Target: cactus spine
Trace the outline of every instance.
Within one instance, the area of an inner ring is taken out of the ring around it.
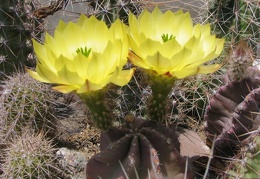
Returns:
[[[32,53],[33,51],[31,40],[32,37],[36,38],[39,37],[41,30],[42,32],[42,27],[40,26],[41,22],[35,20],[32,15],[33,6],[33,2],[22,0],[11,0],[7,1],[2,1],[0,9],[0,56],[1,61],[0,66],[0,73],[11,73],[17,71],[17,69],[23,69],[24,65],[31,66],[35,65],[35,60]]]
[[[0,97],[0,113],[2,126],[5,133],[4,139],[8,139],[12,134],[19,134],[23,131],[26,126],[37,131],[41,131],[42,130],[46,132],[49,131],[49,132],[53,131],[54,126],[55,122],[53,112],[50,107],[51,103],[55,103],[54,102],[55,93],[50,91],[50,86],[45,84],[40,83],[31,78],[28,74],[17,73],[16,75],[10,77],[6,80],[4,82],[2,95]]]
[[[260,36],[260,32],[259,27],[260,17],[259,2],[256,0],[251,1],[243,0],[213,0],[209,9],[209,14],[210,20],[215,30],[215,34],[220,37],[225,37],[227,41],[231,42],[231,44],[236,43],[242,40],[246,40],[253,50],[254,54],[256,54],[257,46]]]
[[[3,178],[51,178],[57,175],[58,170],[55,166],[55,160],[54,153],[55,149],[49,140],[44,139],[44,136],[41,132],[37,135],[33,134],[28,131],[23,132],[21,136],[12,137],[12,138],[8,144],[9,148],[5,149],[4,155],[3,172]]]

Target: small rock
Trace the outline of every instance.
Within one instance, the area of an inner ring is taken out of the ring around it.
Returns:
[[[61,169],[71,177],[68,178],[75,179],[86,179],[85,172],[84,172],[87,161],[87,156],[86,152],[83,152],[72,150],[65,148],[60,148],[56,153],[58,159],[58,163]]]

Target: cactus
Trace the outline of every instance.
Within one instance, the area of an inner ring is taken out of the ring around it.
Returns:
[[[257,71],[255,70],[254,69],[253,65],[255,61],[253,57],[252,48],[251,48],[247,45],[245,41],[241,41],[233,48],[235,49],[231,49],[229,57],[227,59],[228,63],[228,76],[230,81],[240,81],[245,78],[250,77],[252,77],[256,75]]]
[[[220,37],[225,37],[227,41],[231,42],[231,44],[235,44],[240,41],[246,39],[252,48],[255,55],[256,55],[257,45],[259,41],[260,34],[259,27],[260,26],[259,19],[260,16],[259,3],[257,0],[250,1],[244,0],[237,0],[239,1],[231,0],[212,0],[209,9],[209,13],[208,17],[210,21],[214,27],[214,32]]]
[[[109,25],[113,22],[118,18],[127,23],[128,17],[129,12],[132,12],[134,14],[140,14],[144,7],[145,3],[145,1],[143,0],[118,0],[120,1],[114,0],[95,0],[91,2],[90,5],[93,9],[93,12],[88,13],[91,15],[93,14],[98,18],[103,20]]]
[[[35,20],[32,15],[32,11],[34,7],[32,1],[18,0],[11,0],[9,1],[5,1],[1,2],[0,13],[0,57],[1,61],[0,66],[0,72],[2,73],[9,74],[15,72],[19,69],[20,70],[24,68],[24,65],[30,66],[34,66],[35,62],[34,55],[32,54],[33,50],[31,42],[31,37],[39,38],[40,34],[44,27],[40,25],[43,23],[39,20]],[[2,78],[4,76],[0,76]]]
[[[260,83],[259,70],[255,67],[252,66],[254,62],[254,58],[252,58],[252,53],[251,48],[245,46],[245,41],[241,41],[230,54],[228,58],[228,76],[230,82],[226,85],[221,87],[218,91],[212,98],[206,112],[204,118],[206,121],[206,133],[209,143],[215,142],[215,154],[222,156],[224,153],[231,156],[235,155],[239,148],[239,144],[249,136],[248,132],[255,130],[260,123],[258,115],[258,110],[260,89],[259,87]],[[215,136],[216,140],[214,141]]]
[[[192,118],[199,120],[201,120],[203,117],[211,95],[219,88],[227,78],[223,73],[224,70],[219,70],[218,72],[208,75],[199,75],[182,80],[176,84],[173,90],[172,94],[173,100],[176,100],[177,102],[179,112],[187,115]],[[226,60],[228,62],[227,71],[228,81],[234,81],[238,82],[248,77],[254,77],[258,72],[253,65],[254,61],[252,49],[246,44],[246,41],[240,41],[234,48],[230,50],[229,54]]]
[[[50,91],[50,86],[45,84],[40,83],[31,78],[28,74],[17,73],[16,75],[8,77],[4,82],[2,95],[0,97],[0,108],[1,124],[1,129],[4,133],[3,139],[7,139],[13,134],[20,134],[24,129],[26,127],[32,128],[38,131],[42,130],[46,132],[48,131],[50,132],[54,130],[55,124],[54,111],[49,107],[52,103],[54,104],[55,97],[55,93]]]
[[[260,103],[260,90],[259,86],[260,84],[260,80],[259,76],[254,78],[247,78],[239,82],[232,82],[226,85],[221,87],[217,93],[212,98],[208,107],[205,115],[206,125],[206,132],[207,138],[210,143],[215,142],[215,146],[214,151],[215,155],[220,156],[231,156],[235,155],[238,149],[240,143],[244,140],[249,136],[249,132],[256,129],[260,123],[258,112],[258,107]],[[215,136],[216,138],[214,142]]]
[[[8,144],[9,147],[5,149],[4,154],[4,161],[2,169],[3,171],[2,177],[5,178],[52,178],[57,175],[60,171],[56,168],[55,159],[55,149],[51,143],[51,141],[45,139],[42,133],[36,135],[29,132],[29,130],[24,132],[19,136],[13,137]]]
[[[87,17],[93,15],[99,19],[99,20],[103,20],[108,26],[118,18],[122,20],[123,22],[127,23],[128,17],[129,12],[132,12],[134,14],[140,14],[143,9],[144,9],[147,2],[144,0],[102,0],[80,1],[76,1],[72,3],[67,0],[58,0],[56,1],[51,2],[49,6],[42,7],[34,11],[34,15],[38,18],[44,18],[57,12],[70,6],[71,6],[71,10],[68,11],[68,13],[74,12],[77,14],[81,11],[80,13],[86,13]],[[66,10],[65,12],[65,17],[66,15]],[[80,7],[81,8],[76,8],[76,7]],[[75,10],[74,8],[75,5]]]
[[[250,138],[246,140],[241,148],[241,149],[237,155],[233,160],[228,167],[227,171],[224,173],[228,173],[223,177],[226,178],[260,178],[260,167],[259,169],[260,161],[260,138],[259,133],[257,130],[256,133],[250,136]]]
[[[109,112],[109,108],[106,104],[105,99],[106,93],[106,89],[102,89],[97,91],[92,91],[88,93],[85,93],[79,94],[80,98],[83,100],[85,104],[87,104],[88,109],[91,111],[92,116],[92,120],[95,126],[100,129],[106,130],[111,128],[113,123],[113,112],[112,114],[110,110]]]
[[[123,123],[124,123],[124,117],[128,115],[129,114],[133,114],[139,118],[146,118],[147,116],[147,111],[146,107],[149,95],[151,94],[151,90],[150,89],[148,85],[147,87],[147,80],[144,74],[138,69],[136,69],[134,74],[132,78],[128,84],[122,87],[118,88],[110,87],[110,89],[107,96],[108,103],[113,110],[116,118],[118,119],[114,120],[119,122],[118,126],[119,125]]]
[[[197,121],[201,121],[203,119],[204,113],[206,108],[209,103],[209,100],[211,96],[218,88],[222,83],[223,73],[222,75],[220,71],[217,72],[212,74],[204,75],[199,75],[190,77],[176,82],[176,84],[173,89],[171,93],[171,99],[172,101],[176,101],[176,105],[178,110],[180,114],[184,114]]]
[[[180,177],[192,178],[192,172],[187,168],[185,168],[185,160],[179,153],[181,147],[174,131],[160,124],[157,124],[151,121],[143,121],[131,115],[126,117],[126,126],[121,128],[115,128],[101,134],[101,153],[94,155],[87,164],[86,169],[87,177],[92,178],[139,178],[146,178],[149,174],[151,178],[162,178],[166,176],[169,178]]]

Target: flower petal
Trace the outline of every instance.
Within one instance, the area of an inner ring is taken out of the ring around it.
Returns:
[[[164,74],[170,76],[176,76],[179,78],[183,78],[187,76],[197,74],[201,65],[219,56],[223,48],[224,40],[216,38],[215,36],[210,34],[211,33],[209,24],[204,25],[198,24],[194,26],[189,13],[183,13],[183,11],[174,12],[168,11],[163,14],[157,6],[151,13],[146,10],[141,13],[138,18],[131,14],[129,16],[129,33],[128,37],[129,39],[131,52],[129,54],[129,58],[132,63],[142,68],[154,71],[158,75]],[[205,72],[210,72],[215,70],[201,70]],[[169,75],[170,72],[173,75]]]
[[[82,14],[76,23],[72,22],[66,23],[60,21],[54,33],[53,37],[46,33],[45,41],[43,45],[33,40],[35,51],[38,58],[36,69],[37,71],[27,70],[30,75],[37,80],[48,83],[53,83],[56,85],[53,89],[66,93],[73,91],[80,93],[88,92],[101,89],[111,82],[121,85],[125,85],[130,79],[133,74],[131,70],[122,70],[127,61],[128,51],[129,49],[127,35],[127,27],[120,20],[116,20],[109,29],[104,22],[98,20],[93,15],[89,18],[83,15]]]
[[[133,75],[133,74],[135,70],[133,69],[129,70],[119,71],[118,75],[116,77],[111,79],[111,83],[115,84],[119,86],[123,86],[127,84],[130,80]]]

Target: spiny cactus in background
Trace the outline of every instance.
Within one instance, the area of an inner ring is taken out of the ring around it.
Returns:
[[[189,77],[189,78],[177,81],[171,93],[171,101],[174,101],[178,110],[178,113],[183,114],[184,114],[197,121],[198,121],[202,120],[206,108],[209,102],[209,100],[211,96],[219,87],[222,83],[223,74],[219,71],[212,74],[204,75],[200,75]]]
[[[259,168],[260,162],[260,140],[259,131],[255,131],[256,133],[254,134],[244,142],[243,143],[241,149],[237,155],[238,156],[234,157],[232,161],[228,167],[228,170],[225,172],[226,174],[224,178],[260,178],[260,166]]]
[[[55,104],[55,93],[50,90],[50,86],[36,81],[27,74],[17,73],[16,75],[8,77],[4,82],[2,93],[0,97],[0,116],[1,130],[4,131],[4,136],[1,136],[4,140],[9,138],[11,134],[20,134],[24,129],[26,127],[32,128],[38,131],[42,130],[46,132],[49,131],[49,132],[53,131],[55,124],[55,119],[53,115],[53,111],[50,107],[52,103]]]
[[[128,84],[120,88],[116,87],[115,88],[111,87],[107,96],[108,103],[113,110],[118,123],[115,125],[119,125],[123,123],[124,123],[124,119],[128,114],[132,114],[137,117],[140,118],[147,118],[147,111],[146,107],[149,95],[151,94],[151,90],[147,84],[147,80],[144,74],[138,69],[136,69],[134,74],[132,78]]]
[[[126,126],[121,128],[114,128],[101,134],[101,153],[94,155],[87,164],[86,171],[87,177],[95,179],[102,178],[162,178],[166,177],[171,178],[192,178],[192,173],[186,164],[185,158],[180,155],[180,144],[174,131],[166,127],[161,124],[157,124],[151,121],[143,121],[139,119],[136,119],[131,115],[126,117]]]
[[[30,133],[28,129],[28,131],[23,131],[23,133],[19,136],[12,137],[8,144],[8,148],[5,149],[4,154],[4,162],[2,168],[3,172],[2,177],[5,178],[52,178],[56,176],[60,171],[56,168],[55,159],[55,149],[51,143],[53,141],[46,140],[42,133],[37,134]]]
[[[260,101],[260,78],[258,75],[257,77],[247,78],[242,80],[238,82],[231,82],[224,86],[220,87],[219,91],[213,96],[208,107],[204,118],[206,121],[206,132],[207,140],[211,143],[215,142],[214,152],[215,156],[234,156],[239,148],[239,144],[249,136],[250,136],[250,132],[255,130],[259,127],[260,123],[259,111]]]
[[[129,11],[130,12],[134,14],[140,14],[142,10],[143,10],[146,3],[146,1],[144,0],[92,0],[89,5],[93,8],[91,13],[90,11],[88,15],[94,15],[99,19],[103,20],[109,25],[113,22],[118,18],[127,23]]]
[[[251,48],[245,46],[245,41],[241,41],[231,52],[228,58],[228,71],[229,83],[226,85],[221,87],[215,95],[211,99],[204,118],[206,121],[206,132],[207,138],[210,143],[212,143],[214,139],[215,146],[214,150],[216,154],[222,156],[224,153],[231,156],[235,154],[241,141],[245,139],[249,136],[248,132],[255,130],[260,123],[259,112],[260,100],[260,73],[258,68],[253,66],[254,58],[253,59]]]
[[[248,42],[252,48],[255,55],[256,55],[257,45],[260,39],[260,14],[259,1],[257,0],[247,1],[249,0],[212,0],[209,6],[209,12],[208,16],[209,20],[214,28],[213,29],[215,34],[219,37],[225,37],[226,41],[232,42],[230,44],[235,44],[241,40],[247,40],[247,44]]]
[[[24,65],[31,66],[35,65],[35,60],[33,54],[32,55],[33,50],[31,42],[32,37],[36,38],[39,37],[42,30],[43,29],[42,22],[34,19],[32,13],[33,8],[34,10],[34,4],[33,0],[32,1],[18,0],[10,0],[6,1],[1,1],[0,14],[0,73],[2,73],[1,78],[3,77],[3,73],[11,73],[17,71],[17,69],[23,69]]]
[[[240,81],[243,79],[251,76],[255,76],[256,70],[254,70],[253,64],[255,60],[254,61],[252,50],[246,43],[245,41],[240,41],[232,50],[231,48],[230,53],[227,59],[228,65],[227,70],[228,68],[228,76],[230,81]]]
[[[233,0],[212,0],[209,5],[209,12],[208,17],[212,18],[210,19],[212,23],[212,24],[215,28],[214,33],[218,35],[220,37],[222,37],[229,33],[230,29],[231,25],[232,26],[235,15],[233,9],[235,5],[235,1]]]

